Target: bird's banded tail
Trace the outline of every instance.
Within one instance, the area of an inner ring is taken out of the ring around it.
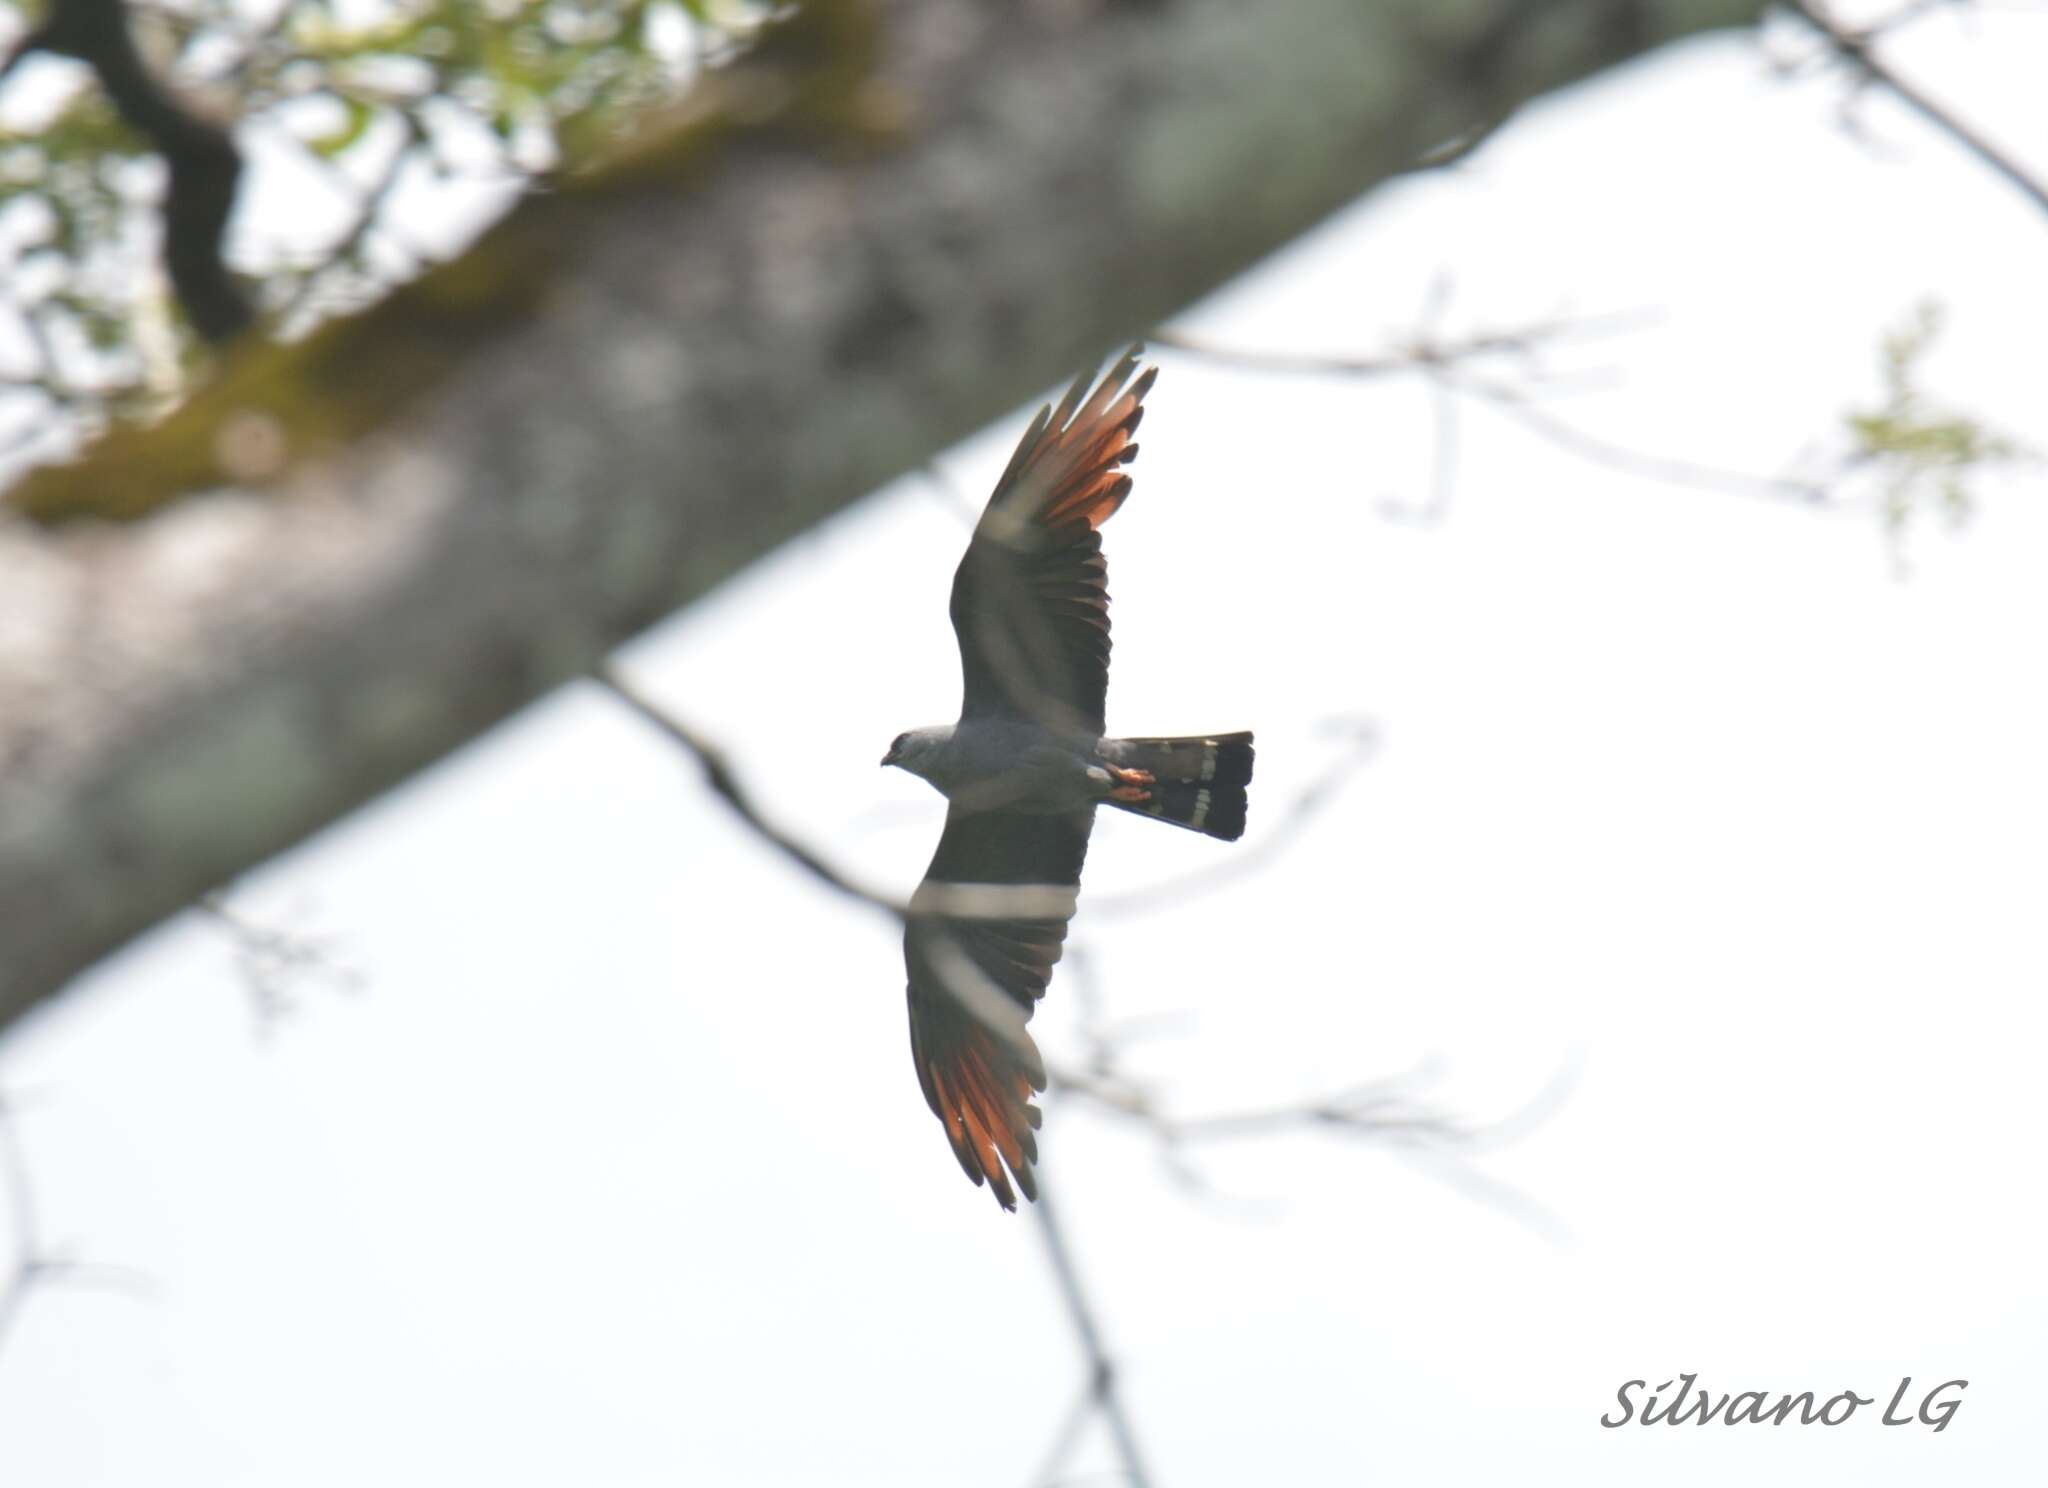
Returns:
[[[1155,818],[1220,839],[1234,841],[1244,833],[1247,815],[1247,789],[1255,764],[1252,732],[1171,738],[1105,740],[1099,749],[1104,759],[1124,769],[1149,773],[1154,778],[1141,801],[1114,799],[1109,803],[1127,811]]]

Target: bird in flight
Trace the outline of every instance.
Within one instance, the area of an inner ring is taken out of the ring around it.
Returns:
[[[1047,1086],[1044,1064],[1025,1026],[1062,952],[1096,809],[1102,803],[1230,842],[1243,835],[1254,755],[1251,732],[1175,738],[1106,738],[1104,714],[1110,647],[1106,570],[1098,530],[1130,494],[1136,432],[1156,367],[1131,380],[1142,348],[1134,347],[1088,392],[1092,371],[1078,377],[1056,407],[1043,407],[1020,441],[981,517],[953,582],[950,611],[960,650],[964,687],[959,722],[901,733],[882,760],[924,778],[950,800],[946,824],[931,864],[908,906],[904,936],[912,1051],[923,1093],[967,1176],[1014,1211],[1015,1187],[1034,1200],[1039,1112],[1031,1098]]]

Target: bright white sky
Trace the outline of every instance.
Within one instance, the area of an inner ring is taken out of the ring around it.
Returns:
[[[1244,374],[1165,354],[1131,502],[1109,530],[1118,635],[1113,730],[1259,729],[1252,835],[1235,849],[1117,817],[1100,823],[1077,929],[1112,1017],[1146,1032],[1131,1056],[1179,1111],[1294,1100],[1441,1059],[1433,1102],[1476,1120],[1505,1116],[1574,1064],[1578,1084],[1551,1121],[1473,1166],[1549,1216],[1529,1224],[1366,1142],[1288,1136],[1198,1153],[1229,1203],[1192,1201],[1133,1126],[1051,1100],[1046,1161],[1159,1483],[2039,1484],[2048,1351],[2042,903],[2048,733],[2038,650],[2048,619],[2039,467],[1979,484],[1984,511],[1965,534],[1916,533],[1911,579],[1894,578],[1874,523],[1643,482],[1566,455],[1477,408],[1463,418],[1449,520],[1416,528],[1378,510],[1429,493],[1428,399],[1414,388]],[[181,920],[118,958],[0,1051],[49,1237],[152,1278],[154,1299],[55,1287],[36,1296],[0,1356],[0,1483],[31,1485],[1027,1484],[1083,1377],[1035,1225],[962,1182],[910,1070],[894,932],[800,878],[732,822],[676,754],[606,697],[571,689],[243,886],[243,908],[343,934],[361,993],[305,986],[303,1015],[260,1041],[228,947],[208,922]],[[1752,45],[1729,39],[1666,54],[1531,111],[1464,171],[1382,191],[1179,324],[1244,348],[1375,351],[1450,274],[1453,327],[1657,306],[1653,327],[1582,355],[1624,376],[1558,410],[1643,450],[1772,472],[1874,391],[1877,333],[1930,293],[1951,313],[1929,380],[1947,399],[2037,442],[2048,219],[1888,106],[1865,111],[1877,152],[1835,128],[1836,89],[1769,80]],[[939,828],[938,799],[874,760],[899,728],[949,717],[958,685],[944,598],[965,527],[913,479],[778,554],[629,653],[633,671],[732,751],[773,813],[870,878],[907,891]],[[2037,119],[2044,15],[1925,24],[1899,56],[2045,170]],[[1599,1429],[1621,1382],[1689,1371],[1711,1389],[1878,1396],[1843,1428]],[[1344,746],[1326,719],[1372,718],[1382,747],[1294,845],[1256,876],[1138,917],[1090,908],[1246,852]],[[1901,1376],[1972,1382],[1946,1433],[1876,1421]],[[1005,458],[1023,411],[944,461],[979,497]],[[1061,975],[1035,1028],[1053,1057],[1074,1054],[1075,979]],[[1092,1436],[1074,1481],[1112,1463]]]

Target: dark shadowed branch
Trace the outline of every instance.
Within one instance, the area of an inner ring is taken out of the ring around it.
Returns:
[[[42,50],[79,59],[92,69],[111,104],[127,124],[148,139],[167,164],[168,185],[163,210],[163,260],[177,297],[200,336],[210,342],[226,342],[254,320],[254,307],[222,259],[222,241],[242,170],[241,155],[228,129],[194,112],[155,77],[133,41],[120,0],[53,0],[45,21],[21,40],[5,62],[7,68],[32,51]]]

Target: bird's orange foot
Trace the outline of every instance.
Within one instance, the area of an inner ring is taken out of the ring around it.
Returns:
[[[1151,799],[1150,787],[1155,783],[1155,776],[1149,771],[1107,765],[1108,773],[1117,783],[1108,795],[1111,800],[1128,803],[1141,803]]]

